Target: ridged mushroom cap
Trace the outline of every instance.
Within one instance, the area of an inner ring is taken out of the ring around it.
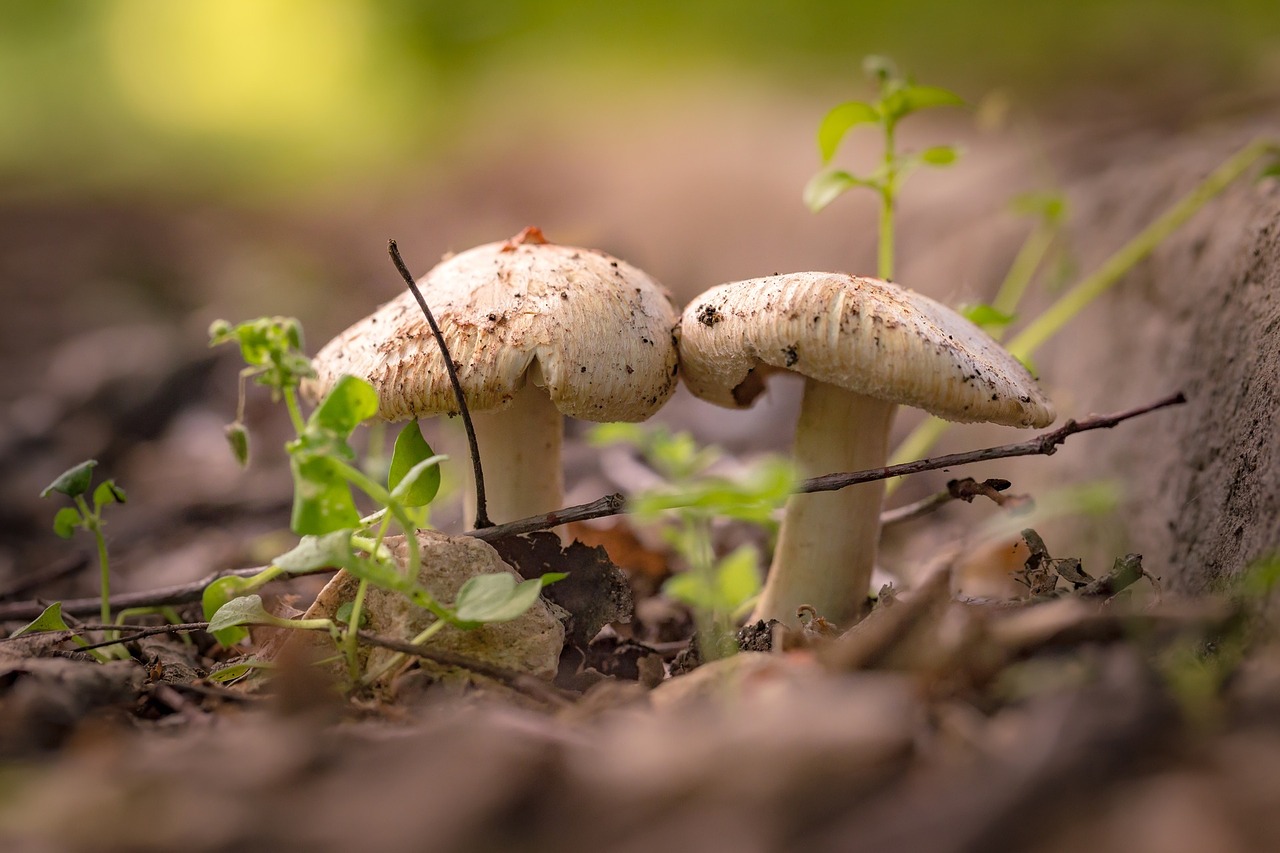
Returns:
[[[1023,365],[971,322],[931,298],[883,281],[840,273],[804,272],[747,280],[714,287],[697,298],[683,312],[680,343],[681,373],[688,388],[698,397],[725,407],[747,407],[764,388],[764,374],[774,369],[788,370],[871,397],[919,408],[954,422],[988,422],[1021,427],[1044,427],[1054,420],[1053,406]]]
[[[543,386],[561,413],[595,422],[645,420],[669,398],[676,386],[677,356],[673,332],[679,317],[665,289],[642,271],[603,252],[548,243],[532,227],[511,240],[479,246],[442,261],[418,282],[454,360],[469,408],[477,412],[503,409],[530,379]],[[345,373],[369,380],[379,392],[379,416],[390,421],[441,413],[456,414],[457,406],[438,346],[414,297],[407,291],[325,344],[312,363],[318,375],[304,388],[310,396],[321,396]]]

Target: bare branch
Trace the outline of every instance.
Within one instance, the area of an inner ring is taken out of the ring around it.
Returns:
[[[1077,433],[1100,429],[1109,429],[1127,420],[1164,408],[1185,403],[1185,396],[1180,392],[1148,405],[1108,415],[1098,416],[1081,421],[1070,420],[1060,428],[1040,435],[1025,442],[965,452],[859,472],[835,473],[807,479],[800,483],[796,493],[808,493],[837,490],[862,483],[933,470],[1004,458],[1032,455],[1052,455],[1067,438]],[[571,522],[613,516],[626,511],[626,498],[619,493],[587,503],[545,514],[468,532],[472,536],[489,540],[541,530]]]
[[[522,693],[558,707],[563,707],[572,704],[568,694],[530,674],[510,670],[465,656],[439,649],[430,649],[405,641],[380,636],[361,629],[358,633],[359,640],[363,643],[384,648],[433,662],[439,665],[462,668],[494,680]]]
[[[1025,442],[951,454],[918,461],[858,472],[829,474],[805,480],[797,491],[804,493],[838,490],[852,485],[932,470],[1005,458],[1033,455],[1053,455],[1061,444],[1072,435],[1091,430],[1112,428],[1122,422],[1160,409],[1185,403],[1187,398],[1180,392],[1148,405],[1109,415],[1099,416],[1080,421],[1069,420],[1060,428],[1040,435]]]
[[[205,587],[219,579],[227,576],[250,577],[262,572],[266,567],[257,567],[216,571],[198,580],[188,583],[135,592],[112,595],[108,600],[113,611],[128,608],[183,604],[200,601]],[[40,615],[52,601],[47,599],[34,600],[0,604],[0,621],[33,619]],[[100,597],[61,600],[62,612],[69,615],[90,615],[99,613],[101,602]]]
[[[626,506],[626,497],[619,492],[586,503],[565,508],[541,515],[492,526],[481,530],[468,531],[467,535],[487,541],[491,541],[515,535],[539,531],[574,522],[612,516],[624,513]]]
[[[962,500],[971,503],[975,497],[984,496],[1001,506],[1014,502],[1027,500],[1025,496],[1005,496],[1000,493],[1009,488],[1011,484],[1008,480],[988,479],[980,483],[972,478],[949,480],[946,489],[911,504],[882,512],[880,519],[881,526],[895,525],[926,516],[955,500]]]
[[[58,637],[65,639],[90,632],[117,631],[124,629],[134,629],[130,632],[114,639],[76,647],[71,651],[82,652],[134,641],[148,637],[169,634],[187,633],[207,629],[208,622],[198,622],[146,627],[125,625],[96,625],[92,624],[80,625],[66,630],[41,632],[41,637]],[[16,640],[30,639],[34,634],[24,634],[17,637],[1,637],[0,643]],[[99,599],[94,599],[95,607],[99,603]]]

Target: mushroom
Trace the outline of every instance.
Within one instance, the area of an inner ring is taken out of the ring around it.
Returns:
[[[764,389],[767,374],[781,370],[802,374],[805,383],[794,443],[794,459],[803,476],[884,467],[891,421],[898,403],[918,407],[948,420],[1042,427],[1054,420],[1053,408],[1024,366],[972,323],[930,298],[879,280],[837,273],[803,272],[742,281],[712,288],[686,307],[681,322],[681,372],[687,387],[698,397],[725,407],[748,407]],[[857,617],[868,592],[878,539],[883,481],[826,493],[798,494],[788,501],[770,573],[752,619],[774,619],[795,626],[798,606],[810,604],[825,618],[845,624]]]
[[[548,243],[537,228],[528,228],[511,240],[483,245],[445,259],[418,281],[432,309],[456,367],[473,422],[485,473],[489,516],[497,523],[553,511],[563,506],[563,476],[561,468],[562,414],[591,421],[640,421],[652,415],[675,392],[677,365],[674,331],[678,316],[665,289],[642,271],[603,252]],[[379,416],[391,421],[459,411],[437,344],[412,294],[405,292],[327,343],[312,362],[317,374],[308,387],[312,395],[324,394],[343,373],[365,378],[379,391]],[[473,492],[468,495],[469,518],[475,505]]]

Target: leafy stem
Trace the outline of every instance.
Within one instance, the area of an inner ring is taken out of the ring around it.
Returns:
[[[869,102],[853,101],[840,104],[829,111],[818,126],[817,142],[824,166],[831,162],[843,139],[852,128],[865,124],[879,125],[883,147],[880,167],[871,174],[861,176],[845,170],[828,169],[815,175],[805,187],[804,202],[816,213],[853,187],[864,187],[877,193],[880,198],[878,276],[885,280],[893,280],[895,235],[894,219],[901,183],[910,172],[920,165],[939,167],[951,165],[960,154],[955,146],[934,146],[917,153],[900,154],[895,143],[897,123],[910,114],[927,108],[964,105],[963,100],[950,91],[936,87],[918,85],[900,74],[886,58],[871,56],[864,63],[864,71],[878,83],[878,99]]]
[[[64,472],[40,493],[42,498],[56,492],[71,498],[73,505],[59,509],[54,518],[53,527],[56,535],[69,539],[77,528],[87,530],[95,539],[100,571],[100,624],[111,624],[110,600],[110,567],[108,550],[103,530],[102,512],[107,505],[126,502],[126,493],[111,480],[106,480],[92,490],[92,506],[85,498],[92,484],[92,471],[98,464],[96,460],[87,460]],[[112,656],[128,656],[123,647],[113,647],[107,652]],[[113,640],[117,636],[109,631],[106,639]]]
[[[877,271],[878,277],[886,281],[892,281],[894,273],[894,218],[897,188],[897,170],[895,146],[895,121],[886,121],[884,128],[884,168],[885,177],[881,191],[881,203],[879,229],[878,266]]]

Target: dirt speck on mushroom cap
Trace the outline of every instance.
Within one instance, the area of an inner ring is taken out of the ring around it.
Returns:
[[[1054,420],[1053,406],[1025,367],[975,325],[933,299],[884,281],[839,273],[801,272],[735,282],[710,289],[692,302],[683,314],[681,329],[681,372],[687,386],[696,396],[725,407],[747,407],[764,387],[761,375],[771,370],[787,370],[869,396],[923,409],[948,420],[967,422],[985,421],[1020,427],[1045,426]],[[720,318],[713,325],[701,321],[706,315]]]
[[[647,418],[675,392],[677,355],[671,336],[679,318],[666,290],[644,272],[601,251],[530,241],[511,240],[483,245],[445,259],[418,282],[438,322],[465,390],[468,406],[479,412],[503,409],[528,380],[535,364],[549,396],[564,414],[593,421],[632,421]],[[412,294],[405,292],[329,342],[313,360],[318,376],[307,386],[310,394],[318,397],[344,373],[368,379],[379,390],[380,418],[398,420],[439,413],[456,413],[456,405],[436,342]]]

